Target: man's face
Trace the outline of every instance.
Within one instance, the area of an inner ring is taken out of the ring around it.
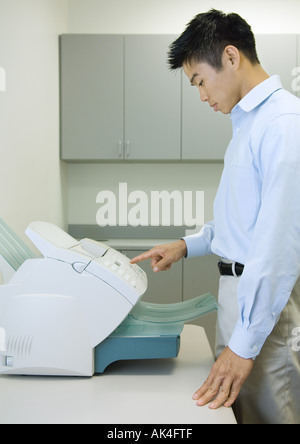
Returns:
[[[183,68],[192,86],[196,86],[199,91],[201,100],[208,103],[216,112],[220,111],[225,114],[230,113],[233,107],[242,99],[235,71],[230,63],[226,60],[223,64],[223,68],[221,71],[217,71],[210,65],[206,63],[193,62],[185,63],[183,64]]]

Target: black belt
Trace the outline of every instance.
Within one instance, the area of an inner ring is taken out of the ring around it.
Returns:
[[[241,276],[243,272],[244,266],[244,265],[237,262],[229,263],[222,262],[221,259],[218,263],[218,267],[221,275],[234,276]]]

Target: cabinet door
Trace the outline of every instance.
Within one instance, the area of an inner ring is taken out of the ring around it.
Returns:
[[[61,157],[65,160],[82,160],[115,159],[123,156],[123,79],[124,72],[123,65],[124,59],[123,36],[115,35],[62,35],[60,42],[61,70],[60,74],[61,88]]]
[[[172,265],[172,267],[169,271],[165,272],[153,273],[149,260],[140,263],[139,266],[147,273],[148,283],[148,287],[145,294],[143,295],[142,300],[147,302],[164,304],[180,302],[182,301],[182,260]],[[121,252],[130,258],[132,258],[143,253],[145,251],[137,251],[127,250]]]
[[[294,68],[297,67],[297,35],[293,34],[285,35],[259,35],[255,35],[258,57],[262,66],[270,76],[276,74],[280,75],[283,87],[293,93],[295,93],[292,88],[293,78],[292,73]]]
[[[225,115],[220,112],[215,113],[209,106],[207,102],[203,103],[200,98],[198,90],[190,85],[189,79],[183,73],[182,88],[182,158],[185,160],[223,160],[226,149],[231,139],[232,131],[231,121],[229,115]]]
[[[169,45],[177,36],[165,35],[127,35],[125,39],[125,159],[155,160],[164,159],[180,159],[181,152],[180,141],[181,123],[180,119],[181,109],[181,72],[173,73],[168,70],[167,61],[167,56]]]

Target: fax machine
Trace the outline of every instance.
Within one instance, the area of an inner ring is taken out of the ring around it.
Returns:
[[[216,301],[212,295],[207,294],[186,302],[174,304],[151,304],[140,300],[147,288],[147,277],[144,271],[136,265],[132,265],[126,256],[104,244],[88,239],[78,241],[55,225],[44,222],[33,222],[26,230],[27,235],[44,256],[35,257],[26,250],[27,256],[19,267],[14,264],[14,272],[8,282],[0,286],[0,374],[53,375],[91,376],[95,373],[102,373],[111,362],[124,359],[136,359],[176,357],[179,350],[180,336],[185,321],[195,318],[216,309]],[[2,263],[7,262],[12,269],[11,261],[20,246],[6,239],[6,249],[1,248],[1,229],[0,232],[0,256]]]

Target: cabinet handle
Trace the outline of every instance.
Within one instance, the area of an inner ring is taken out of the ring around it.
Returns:
[[[126,158],[129,158],[130,156],[130,141],[126,141],[126,149],[125,154]]]
[[[118,146],[118,157],[121,159],[123,157],[122,148],[122,141],[119,141]]]

